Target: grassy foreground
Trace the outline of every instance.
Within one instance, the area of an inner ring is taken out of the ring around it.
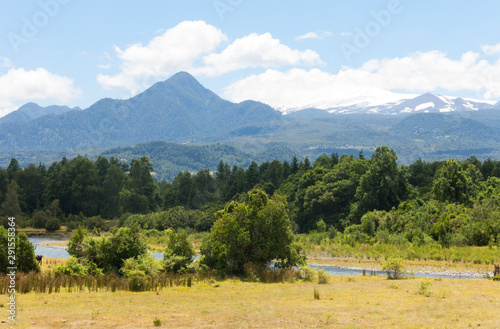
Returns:
[[[211,284],[200,284],[190,287],[177,287],[165,289],[157,293],[153,292],[134,293],[128,292],[34,294],[18,295],[18,314],[17,327],[50,328],[154,328],[153,321],[158,318],[163,328],[359,328],[462,328],[467,327],[498,328],[500,316],[500,283],[482,279],[475,280],[443,279],[428,280],[422,279],[388,280],[384,277],[331,277],[330,284],[322,285],[307,283],[289,283],[267,284],[242,282],[238,280],[228,280]],[[424,294],[419,294],[418,290],[426,281],[431,283]],[[0,304],[6,304],[8,296],[1,295]],[[314,288],[319,291],[320,299],[314,299]]]

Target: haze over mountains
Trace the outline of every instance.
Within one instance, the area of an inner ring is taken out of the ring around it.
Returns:
[[[188,73],[180,72],[163,82],[159,82],[137,96],[126,100],[102,99],[85,110],[60,106],[41,107],[30,102],[16,111],[0,119],[0,165],[4,166],[10,156],[30,162],[59,160],[62,154],[74,155],[78,153],[96,155],[108,148],[123,147],[144,143],[139,149],[118,149],[104,153],[127,159],[131,156],[147,155],[158,158],[158,167],[168,168],[171,172],[213,166],[214,158],[206,153],[214,152],[219,158],[236,159],[235,164],[246,164],[253,160],[274,159],[289,160],[293,155],[315,157],[323,153],[356,153],[362,150],[368,155],[378,145],[388,145],[396,150],[402,162],[409,163],[419,158],[434,160],[475,155],[479,158],[500,158],[500,112],[498,103],[446,97],[429,93],[384,104],[359,106],[354,103],[348,106],[284,110],[290,114],[285,115],[265,104],[250,100],[239,103],[228,102],[204,87]],[[148,143],[158,141],[198,145],[218,143],[230,145],[230,148],[187,149]],[[175,152],[174,159],[181,159],[182,152],[208,160],[184,159],[178,163],[168,163],[169,152]],[[196,166],[187,166],[192,161]],[[159,157],[159,150],[165,154]]]

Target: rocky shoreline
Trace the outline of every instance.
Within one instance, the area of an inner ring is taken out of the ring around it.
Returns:
[[[408,276],[412,276],[412,274],[424,276],[428,275],[434,277],[441,277],[464,278],[478,278],[493,277],[493,271],[483,272],[476,271],[470,270],[456,270],[442,269],[431,267],[425,267],[423,268],[418,268],[407,270],[406,275]],[[319,264],[309,264],[314,266],[327,267],[339,268],[362,271],[365,270],[368,276],[374,270],[378,275],[386,273],[380,267],[366,267],[344,266],[331,265]]]

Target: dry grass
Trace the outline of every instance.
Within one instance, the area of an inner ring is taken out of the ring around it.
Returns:
[[[53,270],[54,268],[58,266],[66,263],[67,259],[57,258],[44,257],[42,258],[41,267],[41,271],[45,273],[45,272],[49,272]]]
[[[390,281],[382,277],[360,277],[353,282],[341,277],[332,277],[329,284],[320,286],[308,283],[284,283],[272,284],[248,283],[237,280],[230,280],[209,284],[197,284],[190,288],[184,287],[167,288],[158,293],[100,292],[18,295],[18,325],[22,327],[45,328],[153,328],[155,318],[160,319],[163,328],[368,328],[462,328],[467,327],[498,328],[500,316],[500,283],[482,279],[476,280],[450,279],[432,280],[429,297],[418,294],[421,279]],[[319,291],[320,300],[314,298],[314,288]],[[0,303],[6,303],[8,296],[1,295]]]

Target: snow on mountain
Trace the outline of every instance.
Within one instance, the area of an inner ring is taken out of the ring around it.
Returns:
[[[439,113],[459,111],[474,111],[496,107],[500,108],[500,102],[489,101],[451,97],[428,93],[416,96],[414,95],[401,94],[384,91],[377,94],[365,91],[358,94],[354,91],[347,93],[341,93],[329,100],[324,100],[308,106],[299,108],[276,108],[286,114],[306,108],[313,108],[325,110],[331,113],[354,114],[368,113],[391,114],[418,113]]]

